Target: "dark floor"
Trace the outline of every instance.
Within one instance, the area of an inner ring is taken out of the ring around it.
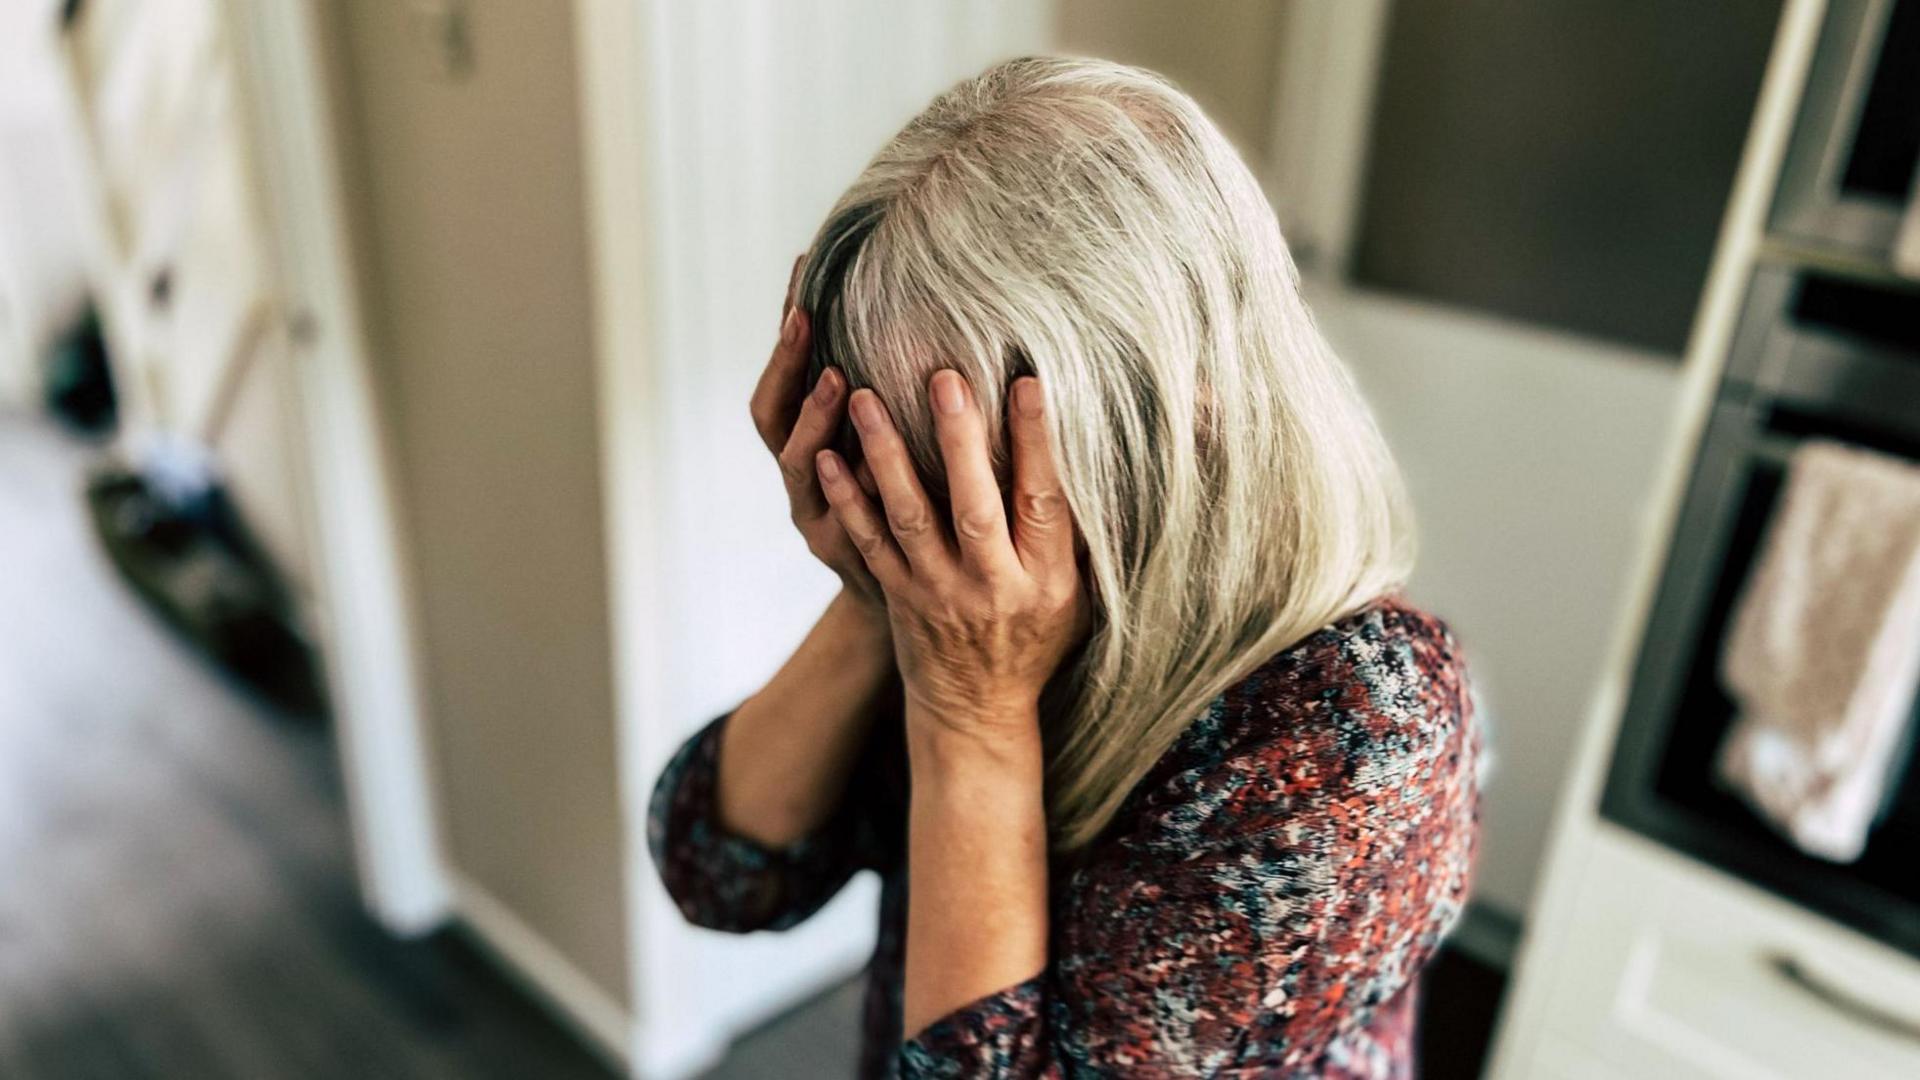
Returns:
[[[1455,949],[1443,948],[1425,973],[1422,985],[1419,1076],[1424,1080],[1478,1080],[1484,1072],[1507,978],[1506,973]]]
[[[857,977],[776,1018],[738,1041],[723,1061],[700,1080],[849,1080],[858,1060],[863,980]]]
[[[402,945],[385,936],[361,911],[353,891],[339,785],[326,732],[282,719],[210,672],[116,581],[86,528],[79,488],[88,451],[38,421],[0,414],[0,894],[0,1076],[10,1080],[292,1078],[597,1078],[612,1075],[455,937]]]

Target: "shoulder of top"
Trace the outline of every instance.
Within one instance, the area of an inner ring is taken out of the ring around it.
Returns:
[[[1446,621],[1392,593],[1319,630],[1272,658],[1225,692],[1222,703],[1228,707],[1314,708],[1317,703],[1341,700],[1340,687],[1388,692],[1372,694],[1372,704],[1391,707],[1396,692],[1406,690],[1414,683],[1433,683],[1443,687],[1463,680],[1465,663],[1459,642]]]
[[[1154,846],[1204,845],[1262,832],[1296,819],[1305,807],[1363,799],[1385,787],[1455,784],[1471,756],[1471,709],[1459,647],[1443,620],[1391,598],[1373,604],[1302,639],[1228,690],[1197,720],[1153,773],[1141,794],[1138,840]]]

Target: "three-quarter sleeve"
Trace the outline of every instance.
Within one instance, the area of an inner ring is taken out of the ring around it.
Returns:
[[[1465,905],[1477,829],[1478,791],[1473,768],[1475,747],[1452,687],[1408,689],[1397,702],[1358,683],[1323,699],[1330,706],[1265,747],[1180,772],[1146,802],[1141,829],[1067,875],[1051,931],[1051,960],[1045,973],[942,1017],[899,1047],[897,1070],[904,1079],[1105,1076],[1399,1076],[1409,1060],[1415,978]],[[1373,682],[1399,694],[1400,682]]]
[[[679,748],[658,779],[649,805],[648,844],[665,889],[688,921],[706,928],[736,933],[785,929],[803,922],[841,890],[853,873],[873,863],[871,828],[854,797],[816,832],[782,848],[773,848],[728,830],[720,820],[717,802],[717,779],[720,748],[727,715],[706,726]]]

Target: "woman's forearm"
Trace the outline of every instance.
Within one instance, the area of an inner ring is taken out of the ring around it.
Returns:
[[[1033,738],[987,742],[908,717],[912,781],[909,833],[909,903],[906,948],[904,1032],[911,1037],[947,1013],[1040,974],[1047,962],[1048,924],[1047,839],[1043,791],[1043,761],[1036,717],[1031,725]]]
[[[726,723],[718,766],[718,799],[721,822],[732,831],[770,847],[785,847],[823,826],[841,801],[848,778],[871,727],[873,713],[894,676],[892,649],[884,615],[845,591],[832,601],[800,646],[764,688],[740,705]]]
[[[881,505],[876,505],[837,452],[820,450],[815,462],[822,493],[886,599],[903,687],[911,789],[908,847],[908,906],[903,1025],[911,1037],[962,1005],[1032,979],[1046,968],[1048,939],[1047,827],[1038,700],[1061,662],[1090,627],[1092,606],[1080,581],[1072,522],[1048,435],[1045,401],[1037,378],[1018,378],[1009,391],[1007,426],[1014,468],[1010,500],[995,474],[985,419],[964,376],[944,369],[930,379],[929,394],[947,482],[949,532],[924,487],[907,447],[875,391],[862,387],[848,404]]]

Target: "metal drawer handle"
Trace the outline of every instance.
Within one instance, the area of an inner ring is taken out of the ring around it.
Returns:
[[[1909,1040],[1920,1042],[1920,1022],[1897,1014],[1881,1006],[1861,999],[1814,974],[1792,956],[1783,952],[1767,954],[1766,963],[1781,977],[1838,1012],[1883,1031]]]

